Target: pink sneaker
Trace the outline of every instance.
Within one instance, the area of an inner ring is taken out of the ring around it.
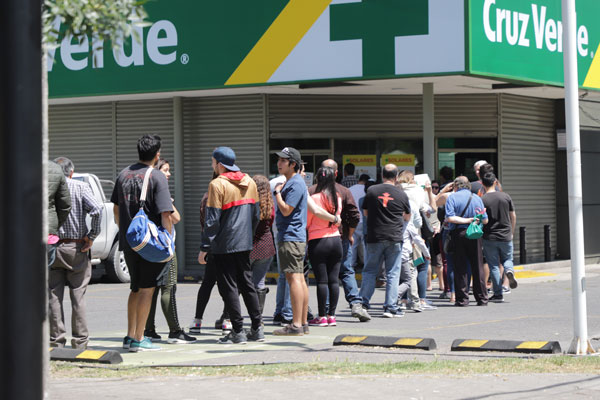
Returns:
[[[336,320],[335,316],[331,316],[327,318],[328,327],[329,326],[337,326]]]
[[[309,326],[316,326],[323,327],[328,326],[328,322],[326,317],[317,317],[309,321],[308,322]]]

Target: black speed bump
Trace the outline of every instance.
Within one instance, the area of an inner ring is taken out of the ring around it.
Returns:
[[[489,351],[508,352],[531,353],[537,353],[556,354],[562,352],[559,342],[555,341],[521,341],[499,340],[458,339],[453,341],[451,348],[451,351]]]
[[[55,347],[50,348],[50,356],[51,360],[58,361],[85,362],[91,362],[107,364],[117,364],[122,363],[123,360],[119,352],[112,350],[93,350],[71,349]]]
[[[334,340],[333,345],[351,345],[370,346],[394,348],[402,348],[428,350],[433,350],[437,348],[436,345],[435,340],[431,338],[414,338],[398,337],[376,336],[341,335],[338,335]]]

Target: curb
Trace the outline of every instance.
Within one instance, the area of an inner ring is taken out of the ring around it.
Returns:
[[[464,339],[457,339],[452,342],[451,351],[490,351],[507,352],[530,353],[536,353],[555,354],[562,353],[560,345],[558,341],[520,341],[498,340],[486,340]]]
[[[435,340],[431,338],[410,338],[398,337],[376,336],[341,335],[338,335],[334,340],[333,345],[350,345],[371,346],[393,348],[402,348],[428,350],[434,350],[437,348]]]
[[[90,362],[108,364],[118,364],[124,362],[119,352],[112,350],[94,350],[72,349],[53,347],[49,351],[51,360],[56,361],[85,362]]]

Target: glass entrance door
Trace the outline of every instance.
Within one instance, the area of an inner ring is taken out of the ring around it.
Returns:
[[[451,168],[454,172],[454,177],[461,175],[466,176],[471,182],[477,180],[473,167],[474,163],[480,160],[484,160],[493,165],[496,171],[498,171],[498,165],[497,142],[496,138],[466,139],[438,139],[437,162],[437,171],[446,166]]]

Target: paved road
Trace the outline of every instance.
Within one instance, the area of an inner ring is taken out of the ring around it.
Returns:
[[[312,396],[334,399],[439,399],[443,400],[460,399],[466,400],[483,399],[489,400],[496,399],[596,399],[600,398],[600,377],[591,375],[549,374],[524,376],[518,375],[478,375],[475,380],[473,376],[425,376],[421,375],[399,376],[356,376],[326,377],[312,376],[288,378],[282,377],[252,379],[244,378],[202,377],[148,377],[133,381],[120,379],[82,380],[64,380],[52,383],[50,397],[62,400],[103,399],[210,399],[256,399],[260,400],[280,398],[304,400]]]
[[[373,321],[363,324],[351,317],[345,301],[340,301],[337,327],[311,328],[311,334],[304,337],[276,337],[269,334],[274,328],[271,323],[271,315],[274,308],[275,287],[271,286],[267,299],[265,323],[267,338],[266,343],[250,343],[246,345],[216,345],[220,332],[210,327],[221,312],[222,303],[215,286],[205,317],[207,329],[198,338],[198,342],[190,345],[172,345],[164,343],[161,351],[132,354],[123,352],[124,363],[131,365],[182,364],[242,364],[264,362],[331,361],[342,360],[365,361],[397,361],[405,359],[430,359],[437,357],[456,359],[475,356],[471,354],[449,352],[453,339],[558,340],[565,351],[572,337],[572,308],[570,296],[570,271],[564,268],[532,272],[539,277],[519,278],[519,288],[507,295],[503,304],[491,304],[487,307],[472,306],[465,308],[453,307],[449,302],[436,299],[440,292],[435,290],[428,293],[429,298],[438,306],[438,310],[419,313],[407,312],[403,319],[385,319],[380,317],[384,291],[378,288],[374,297]],[[126,302],[129,286],[122,284],[94,284],[89,287],[87,295],[91,347],[119,350],[126,326]],[[351,334],[411,337],[430,337],[436,340],[438,349],[432,352],[339,346],[332,346],[333,340],[339,334]],[[590,336],[600,334],[600,265],[587,266],[588,318]],[[179,314],[182,326],[187,326],[193,317],[198,284],[179,284],[177,290]],[[168,329],[159,307],[157,319],[158,331],[166,339]],[[315,288],[311,286],[311,308],[316,309]],[[480,358],[504,356],[499,353],[477,353]],[[68,298],[65,302],[66,321],[70,320]],[[528,275],[526,271],[517,275]]]
[[[134,366],[179,365],[229,365],[261,363],[327,361],[390,362],[442,359],[485,359],[516,356],[509,353],[452,353],[449,348],[453,340],[459,338],[529,340],[558,340],[564,351],[568,348],[572,335],[570,288],[570,271],[566,268],[519,272],[523,276],[537,276],[519,279],[519,288],[505,296],[507,302],[481,307],[456,308],[437,298],[438,290],[427,293],[439,310],[416,314],[411,312],[401,319],[380,319],[384,290],[377,290],[374,297],[374,320],[362,324],[352,318],[344,302],[340,302],[337,327],[311,328],[310,336],[286,338],[272,336],[271,314],[274,307],[274,286],[267,298],[266,342],[243,345],[220,345],[215,343],[221,332],[207,328],[194,345],[171,345],[164,343],[161,351],[132,354],[123,351],[124,364]],[[134,379],[51,379],[49,389],[50,398],[69,399],[130,398],[134,399],[161,398],[195,399],[222,398],[225,390],[229,398],[278,398],[284,393],[290,398],[305,398],[312,389],[334,398],[367,398],[374,394],[381,398],[386,396],[416,399],[485,399],[574,398],[600,398],[600,377],[589,375],[550,374],[521,376],[513,374],[465,376],[363,376],[303,377],[291,379],[283,377],[245,379],[232,377],[173,377],[153,376],[149,371],[145,377]],[[125,332],[128,285],[94,284],[88,289],[88,315],[92,348],[119,350]],[[344,346],[332,346],[333,339],[340,334],[388,335],[412,337],[433,337],[439,348],[432,352]],[[599,338],[592,342],[600,347],[600,265],[587,266],[588,318],[590,336]],[[198,284],[179,284],[177,297],[181,322],[184,326],[190,322],[194,312]],[[209,327],[220,313],[222,304],[215,287],[205,318]],[[158,332],[167,336],[167,325],[159,310]],[[316,309],[315,288],[311,287],[311,308]],[[65,319],[70,320],[69,302],[65,299]]]

